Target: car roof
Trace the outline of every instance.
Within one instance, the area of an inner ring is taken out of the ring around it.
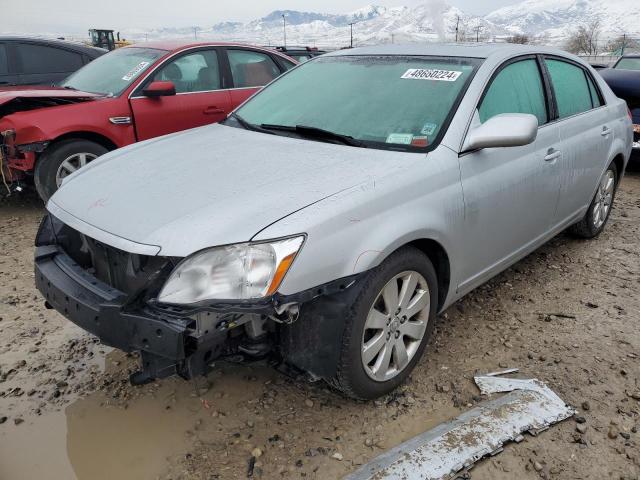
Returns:
[[[9,41],[16,42],[25,42],[38,44],[55,48],[63,48],[76,51],[94,57],[101,55],[108,51],[105,49],[83,44],[79,42],[56,39],[22,36],[15,36],[7,35],[5,36],[0,36],[0,42],[5,42]]]
[[[438,56],[475,58],[486,59],[492,57],[509,57],[521,54],[542,53],[559,55],[576,58],[558,49],[546,47],[505,43],[479,43],[425,43],[403,44],[389,44],[345,49],[325,54],[325,56],[375,55],[422,56]]]
[[[247,47],[270,52],[281,53],[276,50],[271,49],[251,44],[238,42],[231,42],[209,41],[196,42],[184,40],[168,40],[164,41],[153,41],[136,43],[123,48],[139,47],[144,48],[151,48],[172,51],[176,51],[194,47],[217,46],[224,46],[231,47],[235,46],[240,47]]]

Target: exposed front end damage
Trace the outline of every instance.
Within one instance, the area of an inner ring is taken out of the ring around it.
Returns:
[[[49,143],[47,140],[36,141],[23,144],[19,144],[16,137],[16,130],[12,128],[3,128],[2,121],[0,121],[0,168],[4,185],[9,194],[14,190],[20,190],[22,181],[26,178],[29,173],[33,171],[37,155],[46,149]]]
[[[0,168],[4,185],[10,194],[13,190],[20,190],[23,181],[33,172],[37,155],[46,149],[51,139],[34,123],[19,116],[25,112],[81,103],[95,100],[99,95],[58,88],[34,88],[25,90],[17,89],[8,89],[0,92]]]
[[[36,239],[35,270],[36,286],[46,299],[47,306],[55,309],[80,327],[95,335],[105,344],[128,352],[137,351],[141,353],[142,369],[131,377],[132,383],[140,383],[177,374],[186,379],[207,373],[216,359],[231,357],[235,361],[269,357],[315,376],[329,378],[335,372],[339,341],[342,331],[345,307],[358,289],[359,276],[342,279],[292,295],[275,294],[260,300],[202,302],[188,307],[159,303],[155,298],[180,258],[131,254],[96,241],[76,231],[49,215],[43,220]]]

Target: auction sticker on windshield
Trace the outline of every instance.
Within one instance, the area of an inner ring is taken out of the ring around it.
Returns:
[[[132,69],[122,77],[122,80],[127,81],[129,81],[139,74],[145,67],[149,65],[149,62],[148,62],[142,61],[144,62],[141,62]]]
[[[413,138],[413,134],[397,133],[389,134],[386,140],[386,143],[409,145],[412,143]]]
[[[403,79],[416,79],[420,80],[443,81],[453,82],[457,80],[463,72],[459,71],[455,71],[432,69],[409,69],[400,77]]]

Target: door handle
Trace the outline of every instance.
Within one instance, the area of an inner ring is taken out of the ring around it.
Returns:
[[[544,158],[545,161],[550,162],[555,160],[559,158],[562,154],[562,152],[553,148],[551,148],[547,151],[547,155]]]
[[[602,136],[607,136],[611,134],[612,132],[612,130],[606,126],[604,126],[601,133]]]
[[[225,113],[224,109],[214,106],[210,106],[208,107],[207,107],[203,110],[203,114],[207,115],[218,114],[223,114]]]

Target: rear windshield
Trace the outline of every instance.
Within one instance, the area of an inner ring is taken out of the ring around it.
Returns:
[[[614,69],[633,70],[640,70],[640,58],[621,58],[615,66]]]
[[[434,148],[446,129],[458,102],[480,61],[476,59],[440,57],[370,56],[336,56],[332,57],[319,57],[300,66],[281,77],[250,100],[235,113],[241,119],[254,126],[264,126],[311,127],[350,137],[371,148],[410,151],[422,151]],[[288,134],[283,129],[273,133]]]
[[[135,80],[153,65],[155,61],[167,52],[162,50],[147,48],[128,47],[115,50],[94,60],[70,76],[59,85],[61,86],[86,92],[115,96],[120,94]]]

